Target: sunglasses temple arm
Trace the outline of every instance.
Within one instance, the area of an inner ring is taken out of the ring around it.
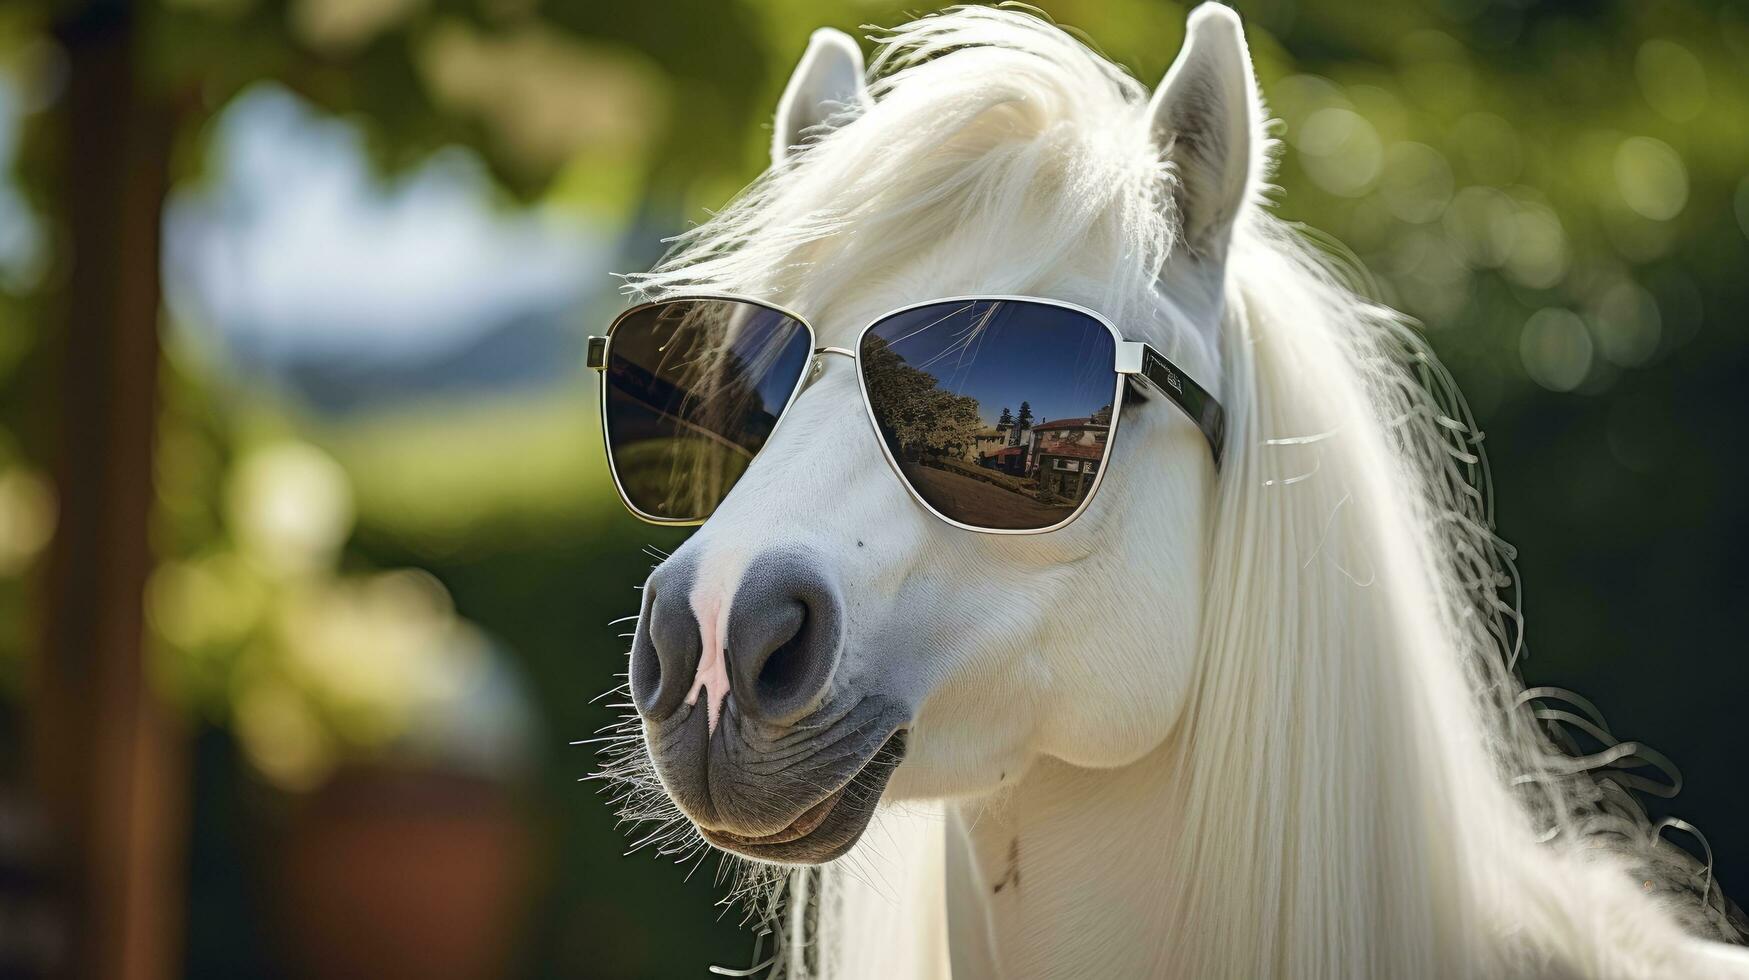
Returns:
[[[1140,363],[1137,370],[1126,372],[1138,375],[1176,404],[1199,428],[1209,443],[1217,467],[1221,465],[1225,435],[1225,412],[1217,400],[1205,389],[1150,345],[1141,342]]]

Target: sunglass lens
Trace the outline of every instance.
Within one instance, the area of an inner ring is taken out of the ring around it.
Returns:
[[[907,310],[882,319],[865,332],[860,345],[861,379],[884,444],[914,492],[938,513],[963,525],[986,530],[1045,530],[1069,520],[1090,493],[1106,461],[1117,393],[1114,336],[1101,321],[1082,312],[1050,304],[1018,300],[968,300],[939,303]]]
[[[605,372],[604,426],[614,475],[626,504],[643,516],[662,521],[688,522],[706,519],[731,489],[766,440],[796,389],[811,356],[811,334],[803,324],[781,312],[749,302],[713,299],[684,299],[655,304],[624,314],[612,330]]]

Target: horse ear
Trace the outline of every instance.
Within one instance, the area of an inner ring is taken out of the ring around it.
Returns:
[[[1155,140],[1175,173],[1174,197],[1178,207],[1185,242],[1194,253],[1223,258],[1233,225],[1249,198],[1262,169],[1256,158],[1263,146],[1257,85],[1239,17],[1231,8],[1212,2],[1197,7],[1189,16],[1184,46],[1150,102],[1149,117]]]
[[[773,164],[781,162],[810,135],[809,131],[826,123],[842,110],[866,108],[871,102],[864,76],[864,60],[856,43],[847,33],[822,27],[812,34],[808,46],[784,91],[776,112],[772,151]]]

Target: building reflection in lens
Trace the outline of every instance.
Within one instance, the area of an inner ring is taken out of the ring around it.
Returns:
[[[1075,357],[1082,345],[1065,343],[1060,356],[1029,355],[1026,372],[990,360],[1003,341],[1037,339],[1001,336],[1002,331],[951,332],[938,320],[933,327],[900,335],[909,349],[902,355],[879,330],[865,338],[861,349],[866,390],[884,441],[915,492],[945,517],[976,527],[999,529],[1043,529],[1065,521],[1091,493],[1102,464],[1111,427],[1111,404],[1088,403],[1097,381],[1100,357]],[[1082,404],[1086,414],[1035,418],[1034,402],[1060,410]],[[1046,343],[1066,334],[1060,330],[1045,332]]]

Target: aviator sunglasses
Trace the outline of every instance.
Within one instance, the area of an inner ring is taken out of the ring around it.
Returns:
[[[1176,404],[1201,429],[1219,466],[1224,412],[1209,393],[1148,344],[1123,340],[1116,327],[1098,313],[1067,303],[1039,298],[979,296],[933,300],[888,312],[865,327],[854,350],[817,346],[813,329],[802,317],[762,302],[738,297],[693,295],[661,300],[629,309],[614,320],[605,337],[589,338],[588,365],[602,373],[602,420],[609,463],[621,500],[635,516],[655,524],[695,525],[708,519],[752,461],[826,354],[853,358],[865,406],[887,460],[913,497],[934,515],[961,529],[1000,534],[1040,533],[1061,528],[1081,514],[1104,476],[1121,412],[1126,377],[1138,378]]]

